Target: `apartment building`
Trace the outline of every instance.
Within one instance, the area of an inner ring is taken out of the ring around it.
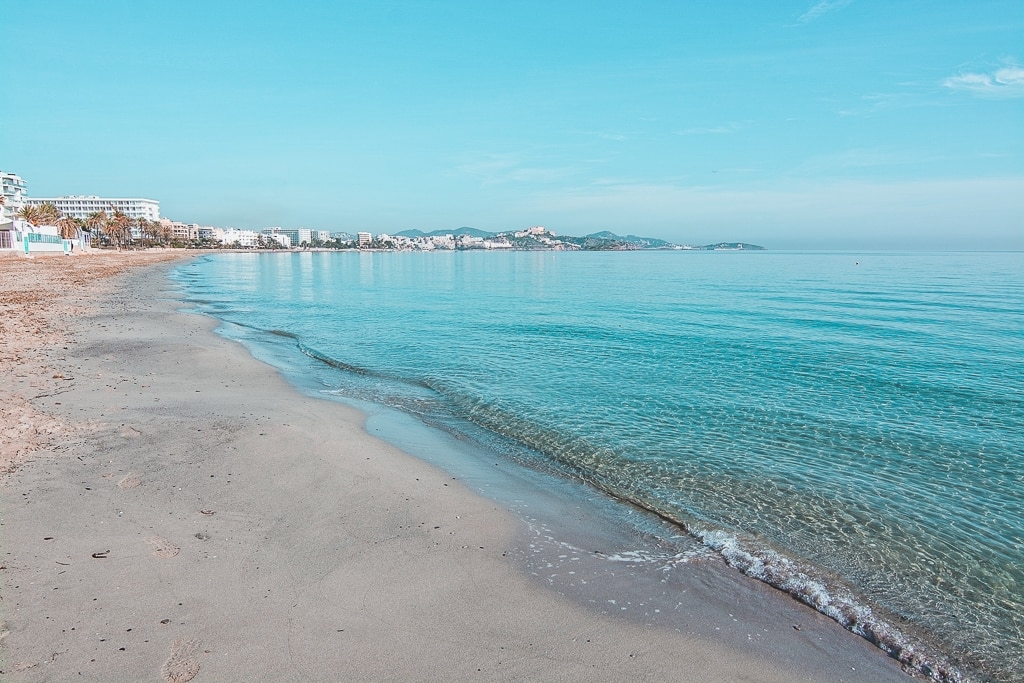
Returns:
[[[0,208],[0,223],[5,223],[13,221],[15,215],[25,205],[26,187],[22,178],[15,174],[0,171],[0,193],[4,197],[4,201]]]
[[[304,243],[309,244],[313,242],[313,230],[303,228],[293,229],[286,229],[279,227],[272,227],[261,230],[261,234],[271,237],[286,236],[291,246],[298,246]]]
[[[99,211],[104,211],[109,214],[115,211],[121,211],[134,221],[140,218],[154,221],[159,220],[159,201],[145,198],[109,198],[94,196],[86,196],[73,195],[60,197],[24,199],[27,205],[39,206],[44,203],[52,203],[65,216],[76,218],[86,218],[90,215]]]
[[[34,226],[16,217],[19,211],[32,201],[28,199],[24,180],[16,174],[0,171],[0,194],[5,199],[0,206],[0,251],[17,251],[25,253],[40,252],[58,252],[71,253],[75,250],[83,250],[88,248],[88,239],[82,235],[72,239],[63,239],[55,226]]]

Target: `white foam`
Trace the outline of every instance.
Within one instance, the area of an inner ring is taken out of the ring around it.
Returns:
[[[886,619],[856,597],[852,590],[835,580],[826,579],[810,566],[801,564],[765,546],[759,547],[723,530],[710,530],[695,528],[690,532],[706,545],[720,554],[729,565],[790,595],[832,619],[850,631],[868,640],[897,660],[907,669],[945,683],[961,683],[967,680],[963,673],[938,652],[928,652],[924,646],[914,642]]]

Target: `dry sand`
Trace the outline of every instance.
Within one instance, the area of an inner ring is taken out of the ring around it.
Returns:
[[[907,680],[895,663],[863,641],[771,589],[752,587],[723,597],[723,605],[686,606],[685,625],[652,625],[610,615],[559,594],[508,559],[528,540],[515,516],[461,486],[451,476],[366,434],[361,414],[342,405],[302,396],[236,344],[213,334],[214,321],[175,310],[180,306],[159,262],[185,254],[125,254],[38,258],[0,257],[2,456],[3,460],[0,673],[8,681],[163,681],[534,680],[670,681]],[[745,620],[730,618],[728,601],[746,604]]]

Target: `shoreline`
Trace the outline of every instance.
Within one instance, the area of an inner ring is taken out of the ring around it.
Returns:
[[[650,625],[603,613],[531,576],[516,559],[532,540],[508,510],[473,493],[452,476],[369,435],[363,414],[336,402],[307,397],[237,343],[213,334],[217,320],[178,311],[182,304],[166,276],[168,264],[123,273],[100,288],[87,279],[72,286],[73,302],[56,308],[24,329],[44,343],[38,364],[63,377],[4,381],[3,391],[26,389],[31,421],[47,416],[66,426],[39,435],[39,452],[4,478],[2,490],[4,538],[2,671],[11,681],[80,678],[87,680],[238,680],[582,679],[699,680],[906,680],[897,663],[837,624],[771,589],[750,584],[744,594],[723,595],[718,605],[690,605],[676,624]],[[729,613],[731,600],[768,626],[740,623]],[[703,576],[697,563],[694,582],[716,575],[713,567]],[[71,326],[66,338],[53,331],[58,323]],[[622,589],[613,579],[603,590]]]

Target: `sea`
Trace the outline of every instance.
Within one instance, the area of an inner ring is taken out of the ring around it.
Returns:
[[[693,251],[611,252],[313,252],[213,254],[179,267],[173,274],[191,308],[221,321],[220,333],[240,341],[306,391],[328,398],[384,409],[475,446],[470,458],[542,473],[550,482],[572,482],[568,495],[601,497],[621,507],[623,518],[647,515],[656,522],[643,530],[721,557],[731,569],[780,589],[871,641],[917,673],[939,680],[1024,680],[1024,253]],[[395,442],[416,454],[416,443],[402,443],[402,429],[391,429]]]

